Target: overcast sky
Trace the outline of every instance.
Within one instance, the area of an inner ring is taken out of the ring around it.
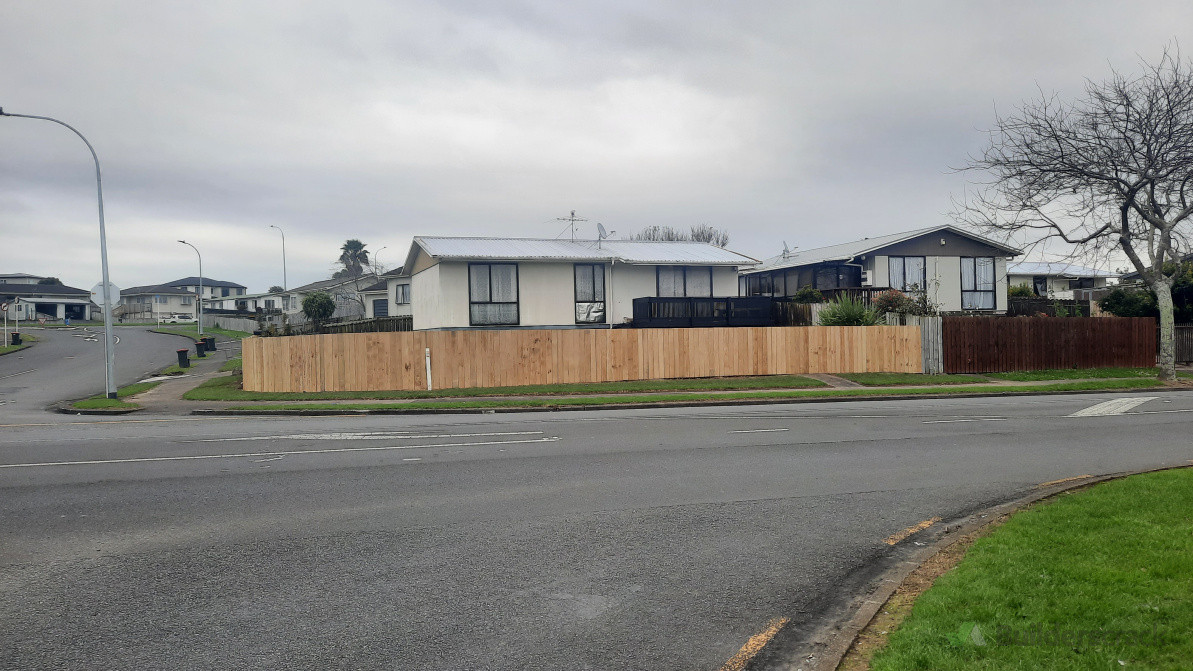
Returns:
[[[579,232],[592,238],[596,221],[623,237],[651,225],[709,224],[728,231],[732,249],[761,259],[789,245],[807,248],[950,222],[951,202],[975,176],[952,171],[981,147],[997,107],[1008,109],[1041,90],[1077,95],[1085,77],[1103,79],[1112,67],[1132,72],[1193,24],[1192,2],[635,2],[359,1],[206,0],[202,2],[0,0],[0,104],[7,112],[53,116],[78,128],[93,143],[102,163],[112,281],[123,288],[198,274],[195,253],[176,241],[184,238],[202,250],[205,276],[242,283],[253,293],[282,282],[281,237],[271,224],[285,229],[290,287],[328,277],[345,238],[360,238],[386,267],[400,265],[414,235],[558,236],[569,210],[590,220]],[[83,144],[65,129],[47,122],[0,117],[0,271],[51,275],[86,289],[100,277],[93,166]]]

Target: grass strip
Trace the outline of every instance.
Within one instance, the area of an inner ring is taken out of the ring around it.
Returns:
[[[1106,368],[1072,369],[1053,369],[1033,371],[1023,371],[985,374],[989,378],[1008,381],[1029,381],[1071,379],[1112,378],[1156,378],[1159,372],[1157,368],[1138,368],[1108,367]]]
[[[121,400],[121,399],[145,392],[159,385],[162,381],[158,381],[134,383],[117,389],[117,399],[108,399],[105,394],[99,394],[89,398],[78,401],[72,404],[72,408],[83,409],[128,409],[141,407],[139,405]]]
[[[184,394],[185,399],[210,401],[217,400],[327,400],[350,399],[407,399],[539,395],[610,394],[634,393],[648,391],[706,391],[719,390],[805,388],[827,387],[824,383],[810,378],[793,375],[697,379],[649,380],[604,383],[539,385],[422,391],[315,392],[305,393],[279,392],[253,392],[240,389],[241,379],[235,376],[212,379]]]
[[[220,367],[219,371],[224,372],[241,372],[243,369],[243,362],[241,356],[231,358]]]
[[[958,394],[1018,392],[1054,392],[1104,390],[1127,390],[1161,386],[1158,380],[1100,380],[1065,382],[1050,385],[1008,386],[929,387],[890,391],[882,389],[853,389],[807,390],[703,394],[697,393],[630,395],[607,397],[500,399],[483,400],[415,401],[400,403],[306,403],[239,406],[231,408],[237,410],[381,410],[408,410],[568,407],[649,403],[820,398],[862,397],[868,396]]]
[[[1083,669],[1116,668],[1186,669],[1193,658],[1193,613],[1189,595],[1193,593],[1193,470],[1183,469],[1134,476],[1065,495],[1020,512],[971,547],[963,560],[918,598],[908,618],[889,636],[888,645],[876,654],[870,667],[876,671],[899,671],[907,669]]]
[[[980,375],[966,374],[927,374],[905,373],[846,373],[835,376],[867,386],[902,386],[925,385],[949,385],[982,383],[989,382],[988,378]]]

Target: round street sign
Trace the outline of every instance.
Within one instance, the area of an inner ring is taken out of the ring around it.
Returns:
[[[105,298],[103,290],[103,284],[101,281],[91,288],[91,301],[96,304],[102,307],[105,302]],[[120,298],[120,289],[115,285],[109,282],[108,284],[110,296],[113,303],[117,303]]]
[[[0,311],[7,311],[8,307],[8,303],[6,302],[0,302]]]

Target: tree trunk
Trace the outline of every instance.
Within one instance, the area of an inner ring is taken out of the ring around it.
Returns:
[[[1158,363],[1160,380],[1169,381],[1176,379],[1175,362],[1175,347],[1174,308],[1171,287],[1168,283],[1162,281],[1153,284],[1152,288],[1156,296],[1159,315],[1160,334]]]

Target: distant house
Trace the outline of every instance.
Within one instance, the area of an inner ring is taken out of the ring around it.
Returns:
[[[185,315],[193,319],[197,316],[197,295],[193,292],[184,289],[166,285],[147,285],[121,289],[119,302],[113,313],[122,321],[151,321],[176,315]]]
[[[416,236],[403,266],[410,277],[410,298],[415,330],[435,329],[545,327],[572,328],[608,327],[630,321],[633,315],[633,299],[642,297],[737,296],[737,268],[758,263],[753,258],[704,243],[613,240],[578,240]]]
[[[365,307],[365,314],[366,318],[403,316],[412,314],[411,306],[410,289],[411,278],[400,267],[379,276],[378,281],[366,287],[359,292],[362,301]]]
[[[246,287],[237,283],[219,280],[214,280],[204,277],[202,281],[202,298],[221,298],[245,295],[247,291]],[[197,296],[200,292],[200,277],[192,276],[169,282],[163,283],[163,285],[186,290]]]
[[[8,273],[4,274],[0,274],[0,284],[37,284],[41,280],[46,279],[45,277],[22,273]]]
[[[313,292],[326,292],[332,299],[336,308],[333,318],[344,319],[357,319],[365,317],[366,309],[360,291],[375,283],[373,275],[362,275],[354,278],[335,278],[314,282],[290,289],[286,293],[288,300],[288,307],[283,308],[293,321],[300,322],[305,320],[302,311],[302,300]]]
[[[829,298],[843,292],[872,294],[889,288],[906,292],[923,292],[943,312],[969,311],[1005,312],[1007,296],[1007,259],[1020,254],[1019,250],[949,225],[943,225],[819,248],[786,252],[742,271],[740,291],[743,296],[791,296],[804,287],[816,288]]]
[[[82,320],[90,320],[92,313],[92,303],[89,291],[59,284],[51,285],[36,284],[37,276],[26,276],[35,280],[31,282],[0,283],[0,303],[9,304],[6,313],[9,319],[33,320],[42,319],[60,321],[67,319]],[[10,278],[20,280],[25,278],[7,276]]]
[[[1065,300],[1072,299],[1084,290],[1093,290],[1108,287],[1118,279],[1118,273],[1087,268],[1066,263],[1052,262],[1021,262],[1009,264],[1007,270],[1009,286],[1029,286],[1036,296]]]
[[[266,292],[255,294],[243,294],[217,298],[211,298],[204,300],[204,310],[222,310],[261,313],[282,313],[288,304],[289,295],[285,292]]]

